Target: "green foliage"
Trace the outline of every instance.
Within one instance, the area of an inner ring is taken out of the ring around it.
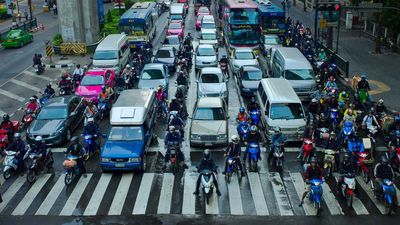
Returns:
[[[61,34],[56,34],[55,36],[54,34],[53,41],[53,46],[60,46],[63,41]]]
[[[118,9],[111,9],[113,10],[109,10],[106,15],[106,22],[102,28],[101,31],[101,33],[107,35],[111,34],[115,34],[119,33],[118,28],[119,21],[120,17],[120,10]],[[126,10],[122,10],[123,13]]]
[[[124,0],[125,8],[128,9],[137,1],[135,0]]]
[[[391,9],[384,9],[382,12],[382,24],[383,26],[388,28],[395,33],[396,33],[400,32],[400,11]],[[384,6],[388,6],[393,7],[400,8],[400,1],[396,0],[384,0]]]
[[[1,7],[0,10],[0,19],[5,19],[10,17],[11,16],[7,14],[7,9],[3,7]]]
[[[112,15],[111,10],[108,10],[107,14],[106,15],[106,23],[111,23],[112,21]]]

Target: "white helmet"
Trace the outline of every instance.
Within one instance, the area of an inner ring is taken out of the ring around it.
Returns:
[[[232,135],[231,139],[233,143],[237,144],[239,141],[239,139],[237,135]]]
[[[42,141],[42,136],[37,136],[35,139],[35,141],[40,142]]]
[[[126,68],[130,68],[131,67],[128,63],[126,66]]]
[[[384,100],[383,99],[379,99],[378,103],[383,104],[384,102]]]

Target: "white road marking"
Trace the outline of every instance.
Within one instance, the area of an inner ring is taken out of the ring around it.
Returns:
[[[237,174],[233,174],[231,178],[231,180],[229,184],[227,184],[228,188],[229,197],[230,209],[230,213],[233,215],[243,215],[243,207],[241,197],[240,186],[239,188],[238,178]]]
[[[300,200],[301,200],[303,194],[305,190],[305,185],[301,174],[299,173],[290,173],[290,176],[294,185],[296,191]],[[307,216],[308,215],[316,215],[316,211],[308,199],[308,197],[307,196],[304,200],[303,208]]]
[[[12,215],[23,215],[32,203],[37,195],[38,195],[40,191],[52,175],[53,174],[41,174],[35,182],[30,188],[18,205],[12,213]]]
[[[125,200],[128,193],[131,182],[133,177],[133,173],[126,173],[124,174],[123,174],[120,181],[112,203],[109,210],[108,215],[120,215],[122,211]]]
[[[25,82],[14,79],[11,79],[10,82],[23,87],[29,89],[30,89],[37,92],[41,91],[41,89],[37,87],[32,85]]]
[[[99,208],[104,195],[112,177],[112,174],[103,173],[101,176],[100,180],[98,182],[91,198],[83,214],[85,216],[93,216],[97,214],[98,208]]]
[[[87,178],[82,175],[74,188],[73,192],[72,192],[62,210],[60,214],[62,216],[69,216],[73,215],[74,210],[75,210],[77,205],[93,174],[87,174]]]
[[[37,75],[37,74],[31,71],[27,70],[23,71],[23,74],[33,77],[46,80],[47,81],[48,81],[52,82],[54,79],[44,76]]]
[[[3,211],[10,201],[15,195],[18,191],[23,185],[26,181],[26,176],[22,177],[21,176],[17,178],[12,184],[5,192],[6,193],[2,193],[3,202],[0,205],[0,212]]]
[[[64,189],[65,183],[65,174],[63,173],[58,179],[54,186],[53,186],[51,190],[48,194],[45,200],[44,200],[35,214],[36,215],[47,215],[50,211],[52,207],[61,193]]]
[[[140,186],[135,203],[132,214],[137,215],[144,215],[146,211],[147,206],[150,193],[153,181],[154,175],[154,173],[143,173],[142,180]]]
[[[17,95],[5,90],[1,89],[0,90],[0,94],[4,95],[5,96],[16,100],[20,102],[24,102],[25,100],[26,99],[22,97]]]
[[[195,191],[196,184],[198,173],[193,173],[187,172],[185,173],[184,182],[184,191],[182,207],[182,214],[189,214],[194,215],[195,213],[195,200],[196,196],[192,194],[194,190]]]
[[[1,117],[6,114],[7,114],[7,113],[1,110],[0,111],[0,117]]]
[[[338,202],[333,194],[331,189],[330,189],[328,184],[324,182],[322,185],[323,189],[323,198],[332,216],[333,215],[342,215],[344,214]]]
[[[281,216],[293,216],[294,214],[290,202],[286,193],[286,190],[283,182],[279,174],[280,173],[272,172],[270,175],[271,182],[273,192],[275,197],[279,212]]]
[[[381,214],[385,214],[385,206],[375,198],[375,196],[370,186],[371,185],[366,184],[361,177],[357,176],[356,178],[357,182],[366,193],[370,199],[375,205],[381,213]]]
[[[262,188],[261,183],[259,176],[259,174],[254,172],[249,172],[248,174],[248,178],[250,186],[252,196],[255,206],[257,216],[258,215],[269,215],[269,211],[266,203]]]
[[[174,181],[175,176],[171,173],[164,173],[160,196],[159,201],[158,207],[157,214],[170,214],[171,205],[173,189]]]

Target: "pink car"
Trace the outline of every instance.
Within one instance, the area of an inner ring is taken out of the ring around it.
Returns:
[[[197,15],[198,18],[200,15],[210,15],[210,10],[206,7],[202,6],[204,7],[200,7],[198,10]]]
[[[104,87],[107,83],[111,87],[115,86],[114,85],[115,79],[115,72],[112,70],[104,68],[100,68],[96,69],[93,69],[86,72],[79,86],[77,87],[75,91],[75,95],[81,96],[86,100],[90,100],[94,102],[96,104],[98,100],[98,96],[101,91],[102,87]]]
[[[201,22],[204,15],[201,15],[197,17],[195,25],[196,30],[199,30],[197,31],[201,30]]]
[[[183,38],[184,34],[184,27],[182,23],[180,22],[171,22],[168,27],[167,32],[167,36],[170,35],[177,35],[182,38]]]

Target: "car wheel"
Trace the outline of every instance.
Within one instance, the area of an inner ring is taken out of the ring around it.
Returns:
[[[71,135],[72,136],[70,131],[68,128],[66,135],[66,140],[67,142],[71,139]]]

